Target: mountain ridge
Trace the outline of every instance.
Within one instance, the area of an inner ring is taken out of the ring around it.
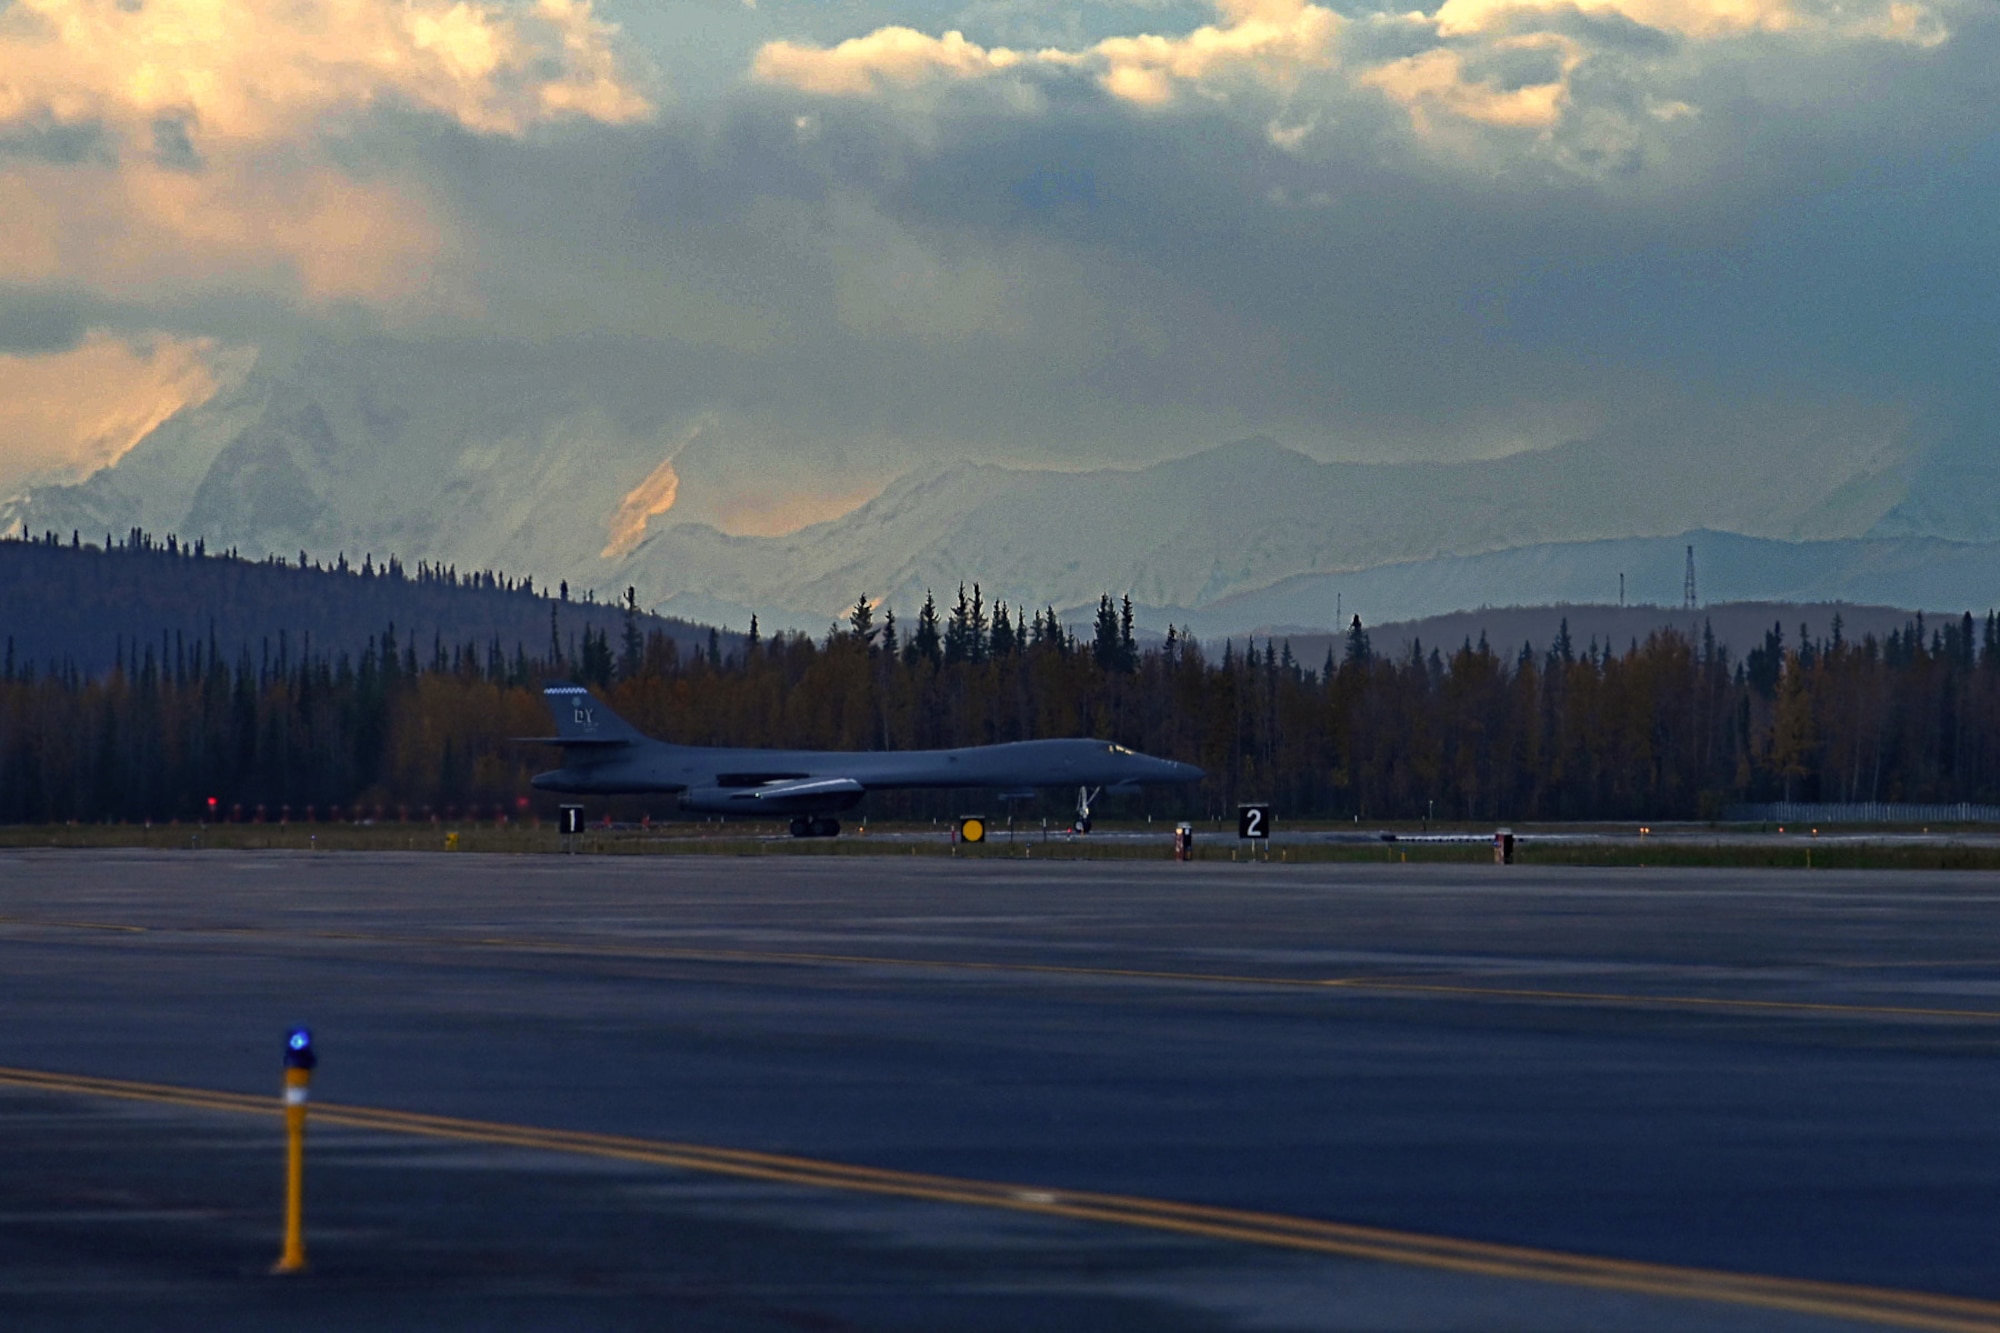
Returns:
[[[638,585],[665,608],[755,611],[768,623],[812,623],[837,614],[862,594],[906,606],[977,580],[990,598],[1070,607],[1112,590],[1154,607],[1190,611],[1291,578],[1352,573],[1394,563],[1469,556],[1570,540],[1663,537],[1715,525],[1711,496],[1624,487],[1637,462],[1581,441],[1549,451],[1462,463],[1323,462],[1264,437],[1252,437],[1143,467],[1068,472],[964,464],[905,475],[855,511],[779,538],[728,538],[712,529],[668,522],[636,546],[613,581]],[[1772,540],[1828,527],[1831,512],[1848,514],[1834,529],[1858,538],[1886,507],[1881,451],[1870,445],[1850,470],[1805,486],[1761,460],[1751,470],[1777,489],[1751,487],[1732,504],[1743,525]],[[1588,510],[1582,494],[1623,487],[1622,507]]]
[[[1913,539],[1980,526],[1947,511],[1953,495],[1899,416],[1832,403],[1760,419],[1674,417],[1502,457],[1459,461],[1326,461],[1259,434],[1157,462],[1073,470],[941,457],[906,468],[847,513],[773,537],[725,532],[722,468],[739,442],[725,432],[670,428],[643,399],[642,367],[608,363],[563,395],[532,394],[520,372],[533,349],[491,349],[442,375],[405,364],[390,341],[336,348],[233,355],[214,397],[160,425],[120,462],[73,486],[42,487],[0,507],[0,531],[122,533],[136,527],[258,554],[384,554],[468,567],[504,566],[615,593],[632,584],[657,609],[729,623],[821,628],[865,594],[912,614],[928,591],[949,600],[961,580],[1011,604],[1089,606],[1106,590],[1182,617],[1296,578],[1354,578],[1369,570],[1579,541],[1664,538],[1693,530],[1725,531],[1765,540]],[[682,479],[623,555],[607,556],[614,521],[631,525],[634,488],[670,464]],[[1370,576],[1403,610],[1429,609],[1407,574]],[[1510,595],[1508,587],[1460,579],[1467,596]],[[830,492],[852,484],[852,474],[829,472]]]

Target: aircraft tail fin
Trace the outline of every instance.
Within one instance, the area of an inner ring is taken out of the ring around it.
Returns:
[[[556,726],[556,735],[548,741],[563,746],[610,746],[627,745],[644,740],[643,736],[582,686],[571,682],[547,685],[543,692],[544,701]]]

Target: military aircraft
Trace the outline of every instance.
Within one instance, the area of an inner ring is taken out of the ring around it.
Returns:
[[[644,736],[581,686],[569,683],[546,686],[544,696],[558,734],[532,740],[564,748],[564,767],[532,778],[536,789],[590,795],[678,792],[680,809],[690,813],[757,818],[791,817],[791,833],[798,837],[838,835],[840,825],[834,815],[854,807],[870,790],[995,788],[1010,796],[1031,794],[1035,788],[1076,786],[1078,790],[1077,831],[1088,832],[1092,805],[1104,790],[1132,790],[1142,785],[1196,782],[1204,775],[1196,766],[1142,755],[1109,741],[1085,739],[1036,740],[952,749],[893,752],[808,751],[673,745]]]

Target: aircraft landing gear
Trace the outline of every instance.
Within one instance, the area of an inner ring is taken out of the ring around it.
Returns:
[[[1073,831],[1079,834],[1088,834],[1091,829],[1091,807],[1102,791],[1102,787],[1094,791],[1088,787],[1079,787],[1078,794],[1077,813],[1073,826]]]
[[[818,817],[812,818],[800,817],[792,820],[790,826],[791,836],[802,838],[809,837],[836,837],[840,831],[840,822],[836,819],[828,817]]]

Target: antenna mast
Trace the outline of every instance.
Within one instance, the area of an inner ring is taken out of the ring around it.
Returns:
[[[1693,611],[1698,607],[1694,548],[1689,544],[1686,548],[1686,559],[1684,583],[1684,610]]]

